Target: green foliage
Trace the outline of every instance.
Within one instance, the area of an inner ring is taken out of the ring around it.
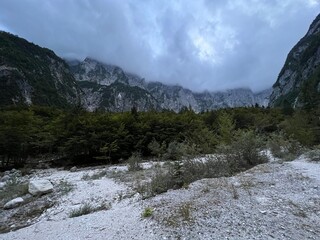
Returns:
[[[142,217],[147,218],[147,217],[151,217],[153,214],[153,209],[149,207],[145,208],[142,214]]]
[[[231,169],[234,173],[240,170],[249,168],[258,164],[265,163],[268,159],[261,153],[264,143],[260,136],[256,134],[251,130],[247,131],[237,131],[230,145],[222,146],[219,148],[219,152],[223,154],[226,158],[226,161],[231,164]]]
[[[307,153],[307,155],[310,160],[311,161],[316,162],[320,162],[320,148],[319,148],[320,146],[318,146],[318,148],[312,150]]]
[[[110,206],[106,205],[107,204],[102,204],[98,206],[93,206],[92,204],[88,203],[84,203],[83,205],[78,208],[71,211],[69,215],[70,218],[78,217],[80,216],[89,214],[95,212],[103,210],[107,210]]]
[[[286,137],[284,133],[280,132],[282,133],[274,134],[273,134],[269,136],[268,145],[269,148],[274,157],[280,158],[286,160],[292,160],[296,158],[301,152],[302,147],[298,141],[294,139]]]
[[[72,99],[73,103],[77,103],[77,86],[73,77],[69,71],[65,62],[54,54],[51,50],[40,47],[23,39],[8,33],[0,32],[0,65],[9,67],[7,74],[0,76],[0,106],[11,105],[17,103],[23,105],[25,101],[23,97],[21,88],[29,88],[32,101],[35,105],[54,106],[62,108],[69,108],[71,104],[67,101]]]
[[[21,167],[36,157],[49,154],[61,159],[61,165],[66,164],[66,158],[71,165],[84,164],[90,164],[94,162],[113,163],[130,157],[135,152],[139,152],[142,158],[152,156],[158,159],[178,160],[187,159],[200,154],[214,153],[218,145],[237,145],[235,139],[239,138],[239,132],[250,132],[250,137],[253,133],[267,136],[273,133],[284,132],[284,138],[291,141],[298,141],[303,145],[310,146],[320,144],[320,111],[302,112],[296,111],[292,116],[284,115],[280,109],[247,108],[227,109],[197,114],[187,110],[181,113],[176,113],[168,111],[162,112],[138,112],[134,114],[127,112],[122,113],[86,112],[79,108],[68,111],[64,111],[51,108],[33,106],[29,108],[9,108],[0,110],[0,164],[1,168],[14,167]]]
[[[161,144],[153,138],[151,142],[148,145],[148,147],[151,153],[151,155],[157,157],[159,159],[163,158],[162,157],[165,152],[166,146],[165,142],[164,142]]]
[[[141,154],[136,152],[134,153],[133,153],[131,157],[128,160],[128,170],[131,171],[137,171],[142,169],[141,164],[142,159],[141,158]]]
[[[315,141],[315,133],[310,122],[310,118],[307,116],[309,115],[304,112],[296,112],[293,116],[287,119],[283,122],[282,123],[282,127],[287,135],[301,143],[302,145],[309,146],[313,145]]]
[[[226,144],[230,144],[232,140],[234,129],[235,131],[235,124],[232,116],[229,114],[225,112],[221,112],[218,117],[217,124],[218,122],[218,131],[221,144],[222,143]]]

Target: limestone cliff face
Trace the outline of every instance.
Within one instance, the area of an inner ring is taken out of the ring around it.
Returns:
[[[102,109],[110,111],[129,111],[132,107],[136,107],[140,111],[168,109],[178,112],[185,107],[190,107],[196,112],[215,109],[219,108],[232,107],[251,106],[257,104],[261,106],[267,106],[269,101],[270,89],[257,94],[248,89],[236,89],[223,92],[214,92],[196,93],[177,85],[168,85],[158,82],[148,82],[136,75],[124,71],[119,67],[108,65],[92,59],[87,58],[82,62],[70,63],[72,71],[82,90],[82,102],[84,107],[90,111],[97,109]]]
[[[272,93],[270,97],[270,106],[274,107],[286,105],[290,104],[293,107],[301,107],[306,106],[310,107],[319,106],[320,84],[320,14],[311,25],[307,33],[293,48],[288,55],[284,66],[281,71],[277,80],[273,87]]]
[[[70,72],[67,64],[50,50],[45,48],[42,48],[21,38],[5,32],[0,32],[0,106],[16,104],[23,104],[28,105],[32,104],[61,107],[67,107],[76,104],[79,100],[79,88],[73,76]]]

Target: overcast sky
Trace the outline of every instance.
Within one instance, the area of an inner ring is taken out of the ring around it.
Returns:
[[[320,0],[1,0],[0,13],[0,29],[14,33],[41,46],[52,49],[61,57],[83,59],[88,56],[107,63],[115,64],[130,72],[135,73],[150,80],[181,85],[196,91],[209,90],[220,90],[239,87],[249,87],[255,91],[259,91],[271,86],[275,82],[289,51],[307,31],[310,24],[320,11]]]

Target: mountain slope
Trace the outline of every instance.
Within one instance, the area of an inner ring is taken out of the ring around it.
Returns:
[[[48,49],[40,47],[23,39],[8,33],[0,31],[0,106],[16,104],[32,104],[53,106],[60,107],[65,107],[76,103],[79,99],[79,89],[75,80],[64,61],[54,54],[54,52]]]
[[[102,63],[90,58],[86,58],[83,62],[68,62],[75,77],[83,91],[82,98],[83,106],[90,111],[97,109],[102,109],[110,111],[127,111],[136,106],[140,111],[144,111],[152,109],[160,110],[161,109],[169,109],[177,112],[186,107],[191,107],[194,111],[198,112],[220,108],[250,106],[257,104],[261,106],[267,106],[270,89],[257,94],[248,89],[236,89],[223,92],[212,92],[196,93],[177,85],[168,85],[158,82],[148,82],[136,75],[124,71],[119,67]]]
[[[320,105],[320,15],[318,15],[311,25],[307,33],[293,48],[290,52],[276,82],[273,87],[273,91],[270,98],[270,106],[276,107],[290,104],[293,107],[305,107],[312,108]]]

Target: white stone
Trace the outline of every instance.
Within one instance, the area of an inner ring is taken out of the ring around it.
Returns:
[[[33,195],[41,195],[53,191],[53,186],[49,180],[32,180],[34,181],[30,181],[28,188],[29,193]]]
[[[4,188],[6,184],[2,182],[0,182],[0,190]]]
[[[9,209],[14,208],[18,206],[22,203],[24,202],[23,198],[19,197],[14,199],[13,199],[5,204],[4,207],[4,209]]]

